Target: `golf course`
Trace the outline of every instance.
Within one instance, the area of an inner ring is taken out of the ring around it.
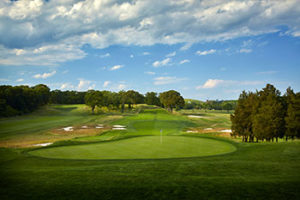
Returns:
[[[1,182],[0,195],[1,199],[73,199],[203,199],[246,199],[296,199],[300,196],[298,188],[300,177],[300,144],[298,140],[285,142],[283,139],[276,143],[261,142],[257,143],[242,143],[240,138],[231,138],[229,131],[231,125],[229,117],[229,113],[220,111],[187,110],[171,113],[163,109],[152,106],[138,105],[132,110],[124,113],[116,112],[104,112],[96,114],[91,114],[90,109],[84,105],[48,105],[30,114],[16,117],[4,118],[0,120],[0,164]]]

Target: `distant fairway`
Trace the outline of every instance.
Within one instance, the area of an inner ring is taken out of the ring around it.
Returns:
[[[222,154],[235,151],[236,149],[234,146],[228,143],[212,139],[178,136],[163,136],[162,138],[159,136],[144,136],[142,137],[138,137],[111,142],[82,145],[66,146],[41,149],[30,152],[32,155],[50,158],[69,159],[150,159],[194,157]]]

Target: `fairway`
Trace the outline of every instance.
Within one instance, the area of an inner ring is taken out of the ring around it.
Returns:
[[[40,149],[40,150],[31,151],[30,154],[47,158],[70,159],[142,159],[151,159],[174,158],[178,158],[195,157],[217,155],[232,152],[237,149],[229,143],[220,141],[219,140],[181,136],[144,136],[142,137],[137,137],[110,142],[106,142],[93,144],[57,147]]]

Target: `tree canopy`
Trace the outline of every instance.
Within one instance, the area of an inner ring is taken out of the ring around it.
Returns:
[[[159,97],[160,101],[164,107],[171,111],[173,111],[174,108],[179,109],[183,107],[185,103],[183,98],[178,91],[170,90],[162,93],[160,93]]]
[[[275,139],[286,137],[286,139],[289,138],[300,137],[299,133],[300,127],[299,123],[300,119],[300,93],[295,94],[289,87],[285,96],[280,96],[280,91],[276,89],[272,84],[268,84],[260,91],[254,92],[248,92],[243,91],[240,96],[234,113],[231,116],[233,136],[242,136],[244,141],[253,142],[255,137],[257,141],[259,140],[265,140],[269,141]]]

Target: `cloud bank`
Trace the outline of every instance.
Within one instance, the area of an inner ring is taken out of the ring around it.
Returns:
[[[122,1],[116,0],[88,0],[84,1],[72,0],[63,1],[57,0],[45,1],[41,0],[23,1],[16,1],[2,0],[0,4],[0,56],[0,65],[55,65],[60,63],[85,57],[86,53],[81,49],[84,44],[88,44],[94,48],[104,48],[114,45],[131,45],[148,46],[156,44],[183,44],[183,50],[198,42],[221,41],[240,37],[257,35],[274,32],[281,31],[280,27],[285,27],[284,34],[300,37],[300,5],[297,0],[279,1],[262,0],[258,1],[218,0],[213,1],[209,0],[198,1],[194,0],[171,0],[167,1],[149,0]]]

